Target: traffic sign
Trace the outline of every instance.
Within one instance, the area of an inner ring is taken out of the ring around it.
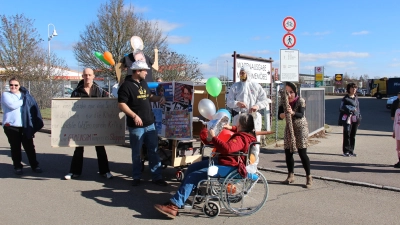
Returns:
[[[289,16],[287,17],[285,17],[283,21],[283,26],[286,31],[291,32],[294,30],[295,30],[296,26],[296,22],[294,18]]]
[[[296,38],[293,33],[288,33],[283,36],[283,44],[289,49],[294,47],[296,43]]]
[[[287,81],[294,82],[298,82],[299,80],[299,52],[298,50],[288,49],[281,49],[280,52],[280,77],[282,82]]]

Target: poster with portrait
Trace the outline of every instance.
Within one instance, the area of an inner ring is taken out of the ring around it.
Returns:
[[[156,89],[156,95],[165,97],[166,102],[162,105],[157,102],[153,102],[151,103],[155,117],[155,125],[159,136],[171,139],[192,139],[192,103],[194,99],[193,82],[177,82],[160,82]]]

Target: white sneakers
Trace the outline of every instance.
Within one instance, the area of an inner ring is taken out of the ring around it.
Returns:
[[[68,173],[68,174],[64,176],[65,180],[70,180],[76,178],[77,178],[81,175],[74,174],[72,173]],[[100,174],[104,177],[108,179],[112,179],[113,177],[113,175],[109,172],[108,172],[104,174]]]
[[[112,179],[113,177],[113,175],[109,172],[106,173],[101,176],[103,176],[108,179]]]
[[[70,179],[79,177],[80,176],[72,173],[69,173],[63,177],[67,180],[71,180]]]

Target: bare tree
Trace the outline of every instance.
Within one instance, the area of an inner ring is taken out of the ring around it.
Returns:
[[[123,0],[112,0],[99,7],[96,20],[87,25],[85,30],[80,36],[80,40],[74,47],[74,55],[81,66],[86,67],[94,68],[97,76],[105,76],[116,79],[115,69],[107,65],[96,58],[94,54],[95,51],[102,53],[109,51],[113,56],[116,63],[127,54],[132,52],[132,48],[130,44],[130,40],[132,36],[137,36],[141,37],[144,43],[144,48],[143,50],[145,54],[152,57],[154,52],[153,49],[157,48],[163,51],[167,48],[166,38],[158,27],[158,25],[145,20],[141,16],[134,13],[134,6],[124,7]]]
[[[28,86],[35,98],[45,103],[40,107],[50,107],[52,95],[48,93],[55,93],[59,88],[56,81],[53,84],[52,79],[58,76],[62,76],[68,68],[64,60],[59,58],[54,54],[48,55],[47,52],[40,44],[43,40],[41,39],[33,25],[34,20],[27,18],[22,14],[13,15],[8,17],[4,15],[0,15],[0,67],[4,86],[6,80],[15,77],[22,81],[22,84]]]
[[[54,55],[48,56],[44,48],[40,47],[40,43],[43,41],[39,36],[37,30],[33,26],[34,21],[22,15],[18,15],[7,17],[5,15],[1,15],[0,32],[0,66],[3,70],[0,72],[7,78],[14,77],[25,80],[37,80],[50,79],[50,74],[53,76],[57,76],[62,71],[49,67],[49,63],[53,66],[59,68],[66,69],[65,62]]]
[[[165,81],[199,81],[204,77],[199,67],[199,63],[196,59],[189,56],[183,54],[179,54],[175,52],[166,51],[159,54],[159,71],[154,72],[155,77],[161,77]]]

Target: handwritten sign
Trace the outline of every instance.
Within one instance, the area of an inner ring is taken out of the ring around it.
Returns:
[[[125,143],[125,114],[119,111],[117,99],[113,98],[65,98],[61,99],[52,99],[51,118],[51,146],[56,147],[96,146],[109,145],[116,145]]]

